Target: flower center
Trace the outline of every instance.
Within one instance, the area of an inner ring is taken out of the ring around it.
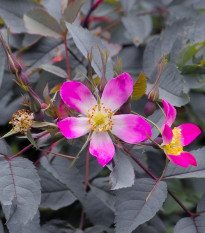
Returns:
[[[97,126],[104,124],[106,120],[106,117],[104,113],[102,112],[98,112],[94,114],[96,115],[93,116],[93,119],[96,125],[99,125]]]
[[[114,114],[111,109],[107,109],[104,105],[105,104],[101,103],[97,105],[96,105],[90,110],[87,111],[88,122],[90,123],[90,129],[96,132],[107,131],[111,129],[112,129],[114,117],[113,119],[112,117]]]
[[[181,145],[180,141],[181,133],[181,129],[174,128],[172,131],[173,133],[173,137],[170,143],[164,146],[165,153],[167,154],[176,155],[180,155],[183,151],[183,147]]]

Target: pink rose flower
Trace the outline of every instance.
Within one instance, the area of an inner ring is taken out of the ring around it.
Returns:
[[[152,134],[150,126],[142,117],[130,114],[115,115],[115,112],[127,101],[133,90],[133,81],[128,73],[123,73],[117,77],[108,81],[102,94],[101,100],[97,101],[89,89],[84,84],[75,81],[65,82],[62,86],[60,92],[61,97],[65,104],[72,108],[76,109],[80,113],[79,117],[68,117],[57,123],[60,130],[66,138],[71,139],[80,137],[92,131],[90,142],[89,152],[93,155],[97,157],[99,163],[104,167],[113,157],[115,152],[115,148],[109,133],[111,133],[127,143],[135,143],[148,139],[146,133],[150,136]]]
[[[183,147],[191,143],[201,132],[201,131],[198,126],[195,125],[191,123],[186,123],[172,129],[170,127],[175,120],[176,116],[176,110],[171,104],[164,100],[163,99],[163,104],[166,117],[164,122],[162,126],[162,134],[163,142],[162,146],[164,150],[165,153],[170,160],[171,161],[176,164],[183,167],[188,167],[190,163],[192,165],[197,166],[197,164],[196,160],[193,155],[187,152],[183,151]]]

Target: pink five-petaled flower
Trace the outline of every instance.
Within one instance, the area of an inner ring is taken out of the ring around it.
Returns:
[[[129,74],[124,73],[109,81],[104,88],[100,102],[98,103],[96,99],[85,85],[79,82],[72,81],[64,83],[61,88],[60,93],[62,100],[70,107],[75,109],[82,114],[78,117],[68,117],[57,123],[60,130],[65,137],[69,139],[77,138],[86,134],[92,131],[90,142],[89,152],[93,155],[97,157],[99,163],[104,167],[113,157],[115,152],[115,148],[110,136],[109,135],[109,131],[120,139],[128,143],[136,143],[147,139],[146,133],[151,137],[151,126],[141,117],[131,114],[114,115],[115,112],[127,101],[133,90],[133,81]]]
[[[187,152],[183,151],[183,146],[185,146],[191,143],[201,132],[201,130],[195,125],[190,123],[186,123],[174,128],[173,131],[170,127],[175,120],[176,116],[176,110],[171,104],[164,100],[163,101],[163,105],[166,117],[161,129],[162,131],[163,144],[162,145],[163,148],[165,153],[170,160],[171,161],[176,164],[183,167],[188,167],[190,163],[192,165],[197,166],[197,164],[196,160],[193,155]]]

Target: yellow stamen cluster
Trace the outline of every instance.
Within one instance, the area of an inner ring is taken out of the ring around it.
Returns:
[[[181,133],[181,129],[174,128],[172,131],[173,133],[173,137],[170,143],[164,146],[165,153],[167,154],[176,155],[180,155],[183,151],[183,147],[181,145],[180,141]]]
[[[96,105],[90,110],[87,111],[87,113],[88,121],[90,125],[90,129],[96,132],[100,132],[104,131],[104,132],[112,129],[113,123],[114,118],[112,117],[114,114],[111,109],[106,108],[103,103],[99,103],[101,104]]]
[[[30,111],[24,109],[20,110],[16,113],[14,113],[12,117],[13,119],[8,123],[12,125],[14,131],[21,133],[27,133],[28,129],[30,129],[34,121],[34,118],[32,113],[30,113]]]

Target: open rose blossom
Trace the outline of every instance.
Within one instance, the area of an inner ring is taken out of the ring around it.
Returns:
[[[136,143],[147,139],[146,133],[151,137],[151,127],[142,117],[131,114],[114,115],[117,110],[126,102],[132,93],[133,89],[133,81],[129,74],[123,73],[117,77],[108,81],[103,91],[101,100],[98,102],[89,89],[83,84],[79,82],[72,81],[64,83],[61,88],[60,93],[62,100],[70,107],[75,109],[80,113],[79,117],[68,117],[57,123],[60,130],[65,137],[69,139],[77,138],[81,136],[85,135],[91,131],[93,131],[91,137],[89,150],[91,154],[97,157],[99,163],[104,167],[113,157],[116,150],[109,134],[110,132],[122,140],[128,143]]]
[[[165,153],[170,160],[171,161],[176,164],[183,167],[188,167],[190,163],[192,165],[197,166],[196,160],[193,155],[187,152],[183,151],[183,146],[185,146],[191,143],[201,132],[201,130],[195,125],[190,123],[186,123],[172,129],[170,127],[175,120],[176,116],[176,110],[171,104],[164,100],[163,99],[163,104],[166,117],[164,122],[162,126],[162,134],[163,142],[162,146],[164,150]]]

